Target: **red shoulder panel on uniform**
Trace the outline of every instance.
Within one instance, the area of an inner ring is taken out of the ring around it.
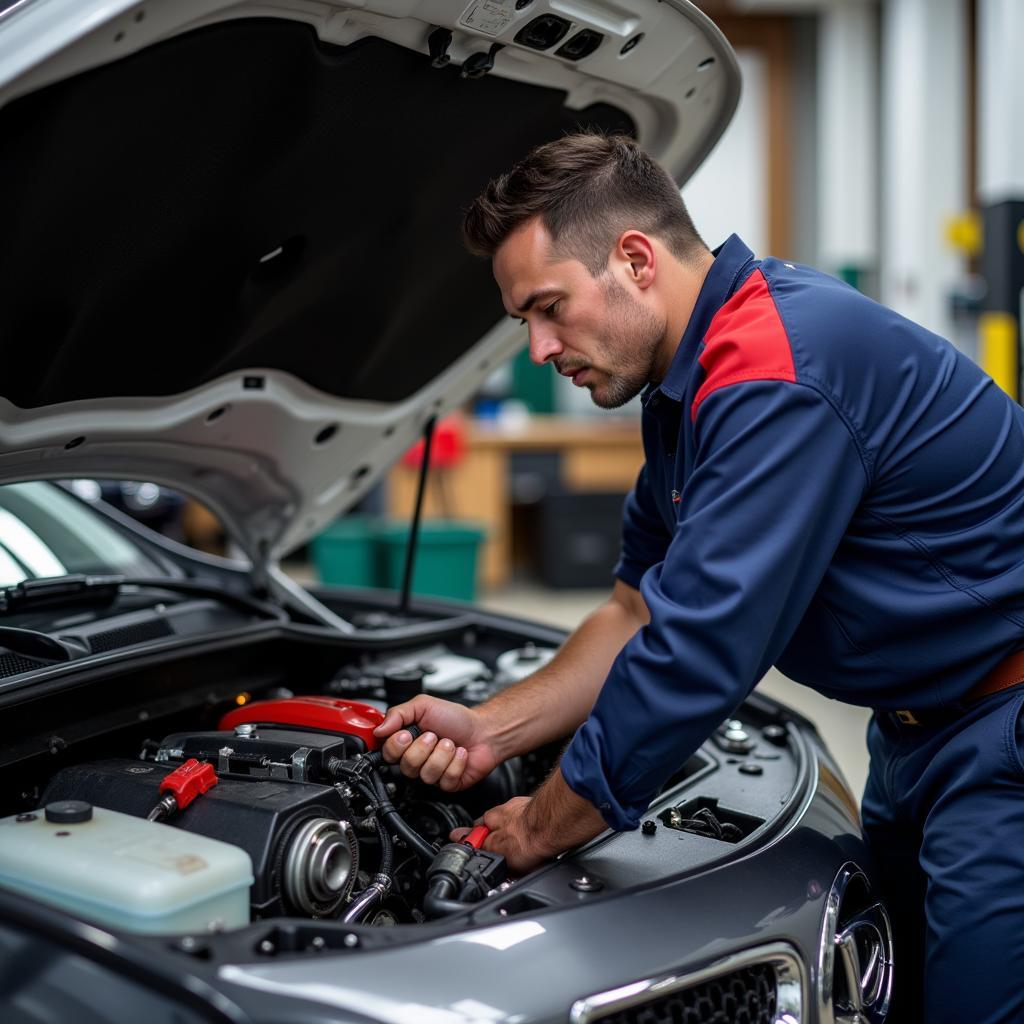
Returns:
[[[758,380],[780,380],[796,382],[796,374],[789,340],[762,272],[756,269],[741,288],[721,307],[712,320],[704,339],[704,349],[698,360],[707,374],[691,406],[691,418],[695,420],[702,402],[712,393],[724,387],[740,382]]]

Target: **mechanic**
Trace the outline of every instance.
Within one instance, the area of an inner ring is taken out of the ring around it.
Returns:
[[[487,187],[465,216],[464,233],[472,252],[490,257],[506,310],[529,325],[531,356],[589,389],[596,405],[616,408],[643,391],[642,431],[646,462],[625,505],[622,549],[611,598],[580,625],[548,666],[474,710],[423,695],[390,710],[380,730],[386,755],[406,773],[450,791],[472,785],[505,759],[576,731],[557,769],[532,798],[518,798],[487,812],[488,842],[518,874],[608,828],[633,830],[659,787],[745,698],[771,665],[832,698],[876,708],[869,730],[870,770],[862,815],[894,926],[898,1001],[889,1019],[983,1023],[1024,1019],[1024,686],[1024,545],[1024,412],[950,344],[821,272],[775,259],[757,260],[735,235],[712,254],[700,239],[670,176],[628,139],[577,134],[543,146]],[[415,723],[425,731],[415,741],[403,727]]]

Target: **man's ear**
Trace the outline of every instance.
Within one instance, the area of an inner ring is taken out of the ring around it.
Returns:
[[[623,270],[634,285],[642,290],[649,288],[655,281],[657,260],[654,244],[649,236],[639,230],[631,229],[621,235],[612,256],[619,261]]]

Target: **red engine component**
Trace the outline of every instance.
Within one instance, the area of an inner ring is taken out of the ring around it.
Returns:
[[[219,730],[232,730],[240,724],[295,726],[356,737],[363,741],[368,752],[377,749],[382,743],[372,732],[386,717],[381,711],[364,703],[322,696],[296,696],[291,698],[253,702],[230,712],[219,721]]]
[[[206,792],[218,783],[218,778],[212,765],[191,758],[166,776],[160,783],[159,792],[163,793],[171,791],[178,811],[182,811],[199,795]]]

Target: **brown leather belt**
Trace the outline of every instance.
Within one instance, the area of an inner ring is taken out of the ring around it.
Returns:
[[[1009,655],[969,690],[963,699],[963,705],[968,706],[983,698],[1024,683],[1024,650]],[[925,725],[937,717],[941,717],[948,721],[951,709],[932,710],[928,711],[897,710],[890,713],[901,723],[908,725]]]

